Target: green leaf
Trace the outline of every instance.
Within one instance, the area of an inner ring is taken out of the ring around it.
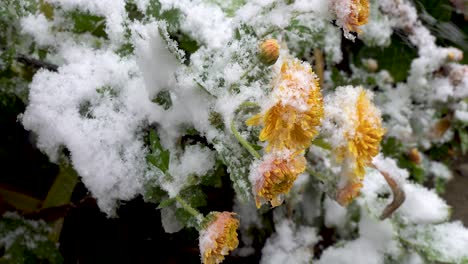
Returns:
[[[93,15],[92,14],[78,11],[74,11],[69,14],[73,22],[72,32],[79,34],[87,32],[97,37],[102,37],[107,38],[107,33],[105,32],[106,22],[104,17]]]
[[[166,200],[168,196],[166,191],[165,191],[159,187],[157,181],[147,181],[144,185],[144,193],[143,195],[145,202],[149,202],[157,204],[160,204],[165,198]]]
[[[0,248],[4,248],[5,252],[0,259],[0,263],[45,263],[56,264],[63,263],[63,258],[58,250],[56,243],[48,239],[48,236],[50,228],[45,222],[28,220],[24,219],[16,214],[6,213],[0,219],[0,238],[8,238],[8,242],[4,244],[0,244]]]
[[[407,155],[403,155],[398,158],[398,166],[400,167],[408,170],[410,174],[411,179],[412,178],[417,182],[421,184],[425,183],[426,177],[426,173],[424,169],[423,168],[412,161],[411,161]]]
[[[232,17],[234,16],[236,11],[241,7],[246,4],[247,1],[245,0],[209,0],[209,2],[213,3],[219,6],[225,12],[228,17]]]
[[[169,206],[175,203],[176,201],[176,199],[174,198],[168,198],[168,199],[161,201],[162,202],[158,205],[157,209],[161,209]]]
[[[217,166],[215,170],[213,172],[208,174],[201,177],[201,184],[207,186],[217,187],[218,188],[222,186],[222,179],[226,174],[226,167],[221,161],[217,161]]]
[[[60,167],[60,171],[55,180],[51,188],[50,188],[46,198],[43,204],[43,208],[59,206],[70,203],[71,196],[75,187],[78,182],[78,176],[76,172],[71,165],[63,165]]]
[[[441,22],[445,22],[450,21],[452,13],[453,8],[448,0],[418,0],[416,7],[417,7],[420,14],[424,12],[426,12],[437,20]]]
[[[217,129],[223,131],[225,127],[224,122],[222,115],[218,112],[212,111],[209,114],[209,115],[208,119],[211,125]]]
[[[168,110],[172,105],[172,100],[170,94],[170,92],[166,90],[163,90],[159,92],[156,97],[153,101],[154,102],[161,106],[166,110]]]
[[[27,212],[32,212],[37,210],[41,208],[42,202],[39,200],[35,198],[22,193],[18,192],[17,191],[8,189],[6,186],[1,186],[0,184],[0,196],[4,202],[11,205],[20,210]]]
[[[155,131],[156,130],[151,130],[149,135],[150,147],[150,152],[146,157],[147,162],[153,165],[164,173],[168,171],[169,167],[170,157],[170,153],[169,151],[164,149],[161,144],[158,136]]]
[[[200,186],[193,185],[186,188],[179,193],[179,196],[184,200],[191,206],[194,208],[205,206],[207,205],[206,196],[206,194],[201,190]]]
[[[384,139],[384,141],[382,143],[382,151],[385,156],[390,156],[395,157],[395,156],[400,154],[402,150],[403,145],[397,139],[393,137],[391,137]]]

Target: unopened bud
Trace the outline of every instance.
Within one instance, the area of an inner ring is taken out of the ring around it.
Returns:
[[[418,166],[421,162],[421,156],[418,150],[416,149],[418,148],[412,148],[408,154],[409,159],[416,164],[418,164]]]
[[[261,62],[267,65],[273,65],[277,60],[279,56],[280,46],[277,40],[275,39],[270,39],[263,41],[260,45],[260,47],[259,58]]]
[[[378,62],[374,59],[368,58],[370,59],[364,59],[362,62],[363,64],[369,72],[376,72],[378,69]]]
[[[449,118],[448,117],[444,117],[446,118],[441,119],[435,124],[433,128],[432,133],[435,138],[441,138],[450,127],[451,126],[451,122]]]
[[[453,61],[457,62],[463,60],[463,52],[460,50],[456,48],[448,48],[449,50],[447,54],[447,58],[449,61]]]

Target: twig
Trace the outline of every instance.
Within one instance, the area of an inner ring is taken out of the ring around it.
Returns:
[[[58,70],[58,65],[57,65],[47,62],[30,57],[23,54],[18,54],[15,58],[18,62],[35,67],[36,68],[42,68],[55,72],[59,71]]]
[[[314,51],[315,66],[315,70],[319,79],[319,84],[323,89],[324,81],[324,60],[323,53],[319,48],[315,48]]]

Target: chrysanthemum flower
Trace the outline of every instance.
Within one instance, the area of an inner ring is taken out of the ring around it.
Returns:
[[[252,174],[252,179],[257,208],[259,208],[262,203],[269,201],[273,207],[280,205],[282,202],[282,196],[287,193],[288,193],[297,177],[300,174],[306,169],[306,160],[302,154],[286,151],[267,155],[266,154],[263,161],[255,170]]]
[[[365,173],[365,167],[369,165],[373,159],[379,152],[380,143],[385,132],[385,130],[382,126],[380,113],[370,101],[370,97],[365,90],[361,89],[356,105],[357,121],[354,133],[354,135],[349,138],[348,145],[348,149],[350,153],[356,161],[355,174],[362,178]]]
[[[279,76],[273,91],[274,101],[273,105],[264,113],[257,114],[246,122],[249,126],[264,124],[259,139],[268,142],[266,150],[267,152],[286,149],[293,150],[301,150],[310,146],[312,140],[318,133],[317,128],[320,124],[323,113],[323,102],[317,77],[312,70],[311,66],[307,63],[296,60],[287,60],[282,64]]]
[[[210,214],[206,217],[207,221],[204,228],[200,232],[199,245],[203,264],[211,264],[220,263],[224,260],[224,256],[230,254],[228,253],[238,247],[238,243],[237,230],[239,226],[239,220],[233,217],[236,214],[229,212],[215,212]]]
[[[359,193],[365,173],[365,168],[371,164],[373,157],[377,155],[379,151],[380,143],[385,132],[382,126],[380,111],[371,103],[371,94],[361,87],[355,88],[351,86],[338,88],[333,96],[326,102],[330,101],[326,108],[328,118],[333,121],[326,120],[328,123],[337,125],[331,127],[332,139],[335,146],[334,151],[335,157],[337,162],[342,164],[342,170],[343,180],[340,182],[337,194],[337,200],[341,205],[346,205],[356,197]]]
[[[362,25],[367,24],[369,15],[369,1],[367,0],[352,0],[351,3],[351,12],[348,18],[347,25],[348,29],[351,31],[359,32],[361,31],[357,28]]]
[[[365,24],[368,22],[369,12],[369,0],[334,0],[331,2],[331,6],[335,13],[337,17],[338,24],[344,27],[345,32],[351,31],[360,33],[361,31],[358,27]]]

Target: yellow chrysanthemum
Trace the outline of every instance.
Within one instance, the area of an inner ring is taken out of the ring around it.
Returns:
[[[347,16],[346,26],[349,31],[360,32],[362,31],[358,28],[360,26],[368,23],[369,11],[369,1],[367,0],[351,0],[351,11],[348,17]]]
[[[277,84],[273,93],[275,97],[276,103],[264,113],[261,113],[247,120],[246,124],[251,126],[255,125],[264,124],[264,126],[259,137],[261,141],[268,141],[266,152],[288,149],[294,151],[306,148],[310,145],[312,140],[318,133],[317,128],[320,124],[323,116],[323,102],[317,78],[313,72],[310,65],[295,59],[293,60],[285,61],[282,65]]]
[[[338,155],[347,162],[351,164],[352,171],[345,171],[344,174],[348,177],[348,181],[346,185],[338,191],[337,200],[341,205],[347,205],[356,196],[357,196],[362,185],[361,183],[365,174],[365,167],[369,166],[373,158],[378,154],[380,143],[385,132],[385,130],[382,126],[380,113],[372,103],[370,97],[364,89],[360,90],[356,103],[354,131],[348,132],[346,136],[347,146],[338,150]]]
[[[239,242],[237,235],[237,230],[239,226],[239,220],[233,217],[236,214],[229,212],[214,212],[207,216],[209,223],[200,233],[199,245],[203,264],[215,264],[220,263],[224,260],[224,256],[230,254],[228,253],[238,247]]]
[[[285,157],[279,157],[275,155],[265,157],[263,162],[259,167],[258,176],[254,184],[254,192],[256,196],[256,205],[258,209],[262,203],[269,201],[273,207],[280,205],[282,202],[282,195],[288,193],[297,177],[300,174],[306,169],[306,160],[303,155],[292,154]]]

